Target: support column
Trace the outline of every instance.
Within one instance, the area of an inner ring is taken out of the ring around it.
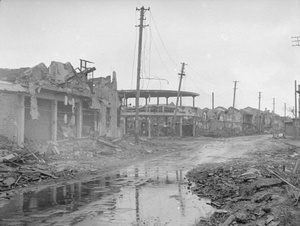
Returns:
[[[77,134],[77,138],[81,138],[82,136],[82,123],[83,115],[82,117],[83,111],[83,107],[81,99],[77,104],[77,121],[76,119],[77,125],[76,124]]]
[[[24,104],[25,100],[25,95],[18,95],[18,108],[17,110],[18,114],[17,131],[17,142],[20,147],[23,147],[24,140],[25,126],[25,108]]]
[[[159,105],[159,97],[157,97],[157,105]]]
[[[165,119],[165,136],[168,136],[168,116],[166,116]]]
[[[127,130],[128,123],[127,119],[128,121],[127,117],[124,116],[124,135],[128,134],[127,133],[128,128]]]
[[[195,97],[193,95],[193,107],[195,107]]]
[[[57,141],[57,113],[58,109],[57,100],[53,100],[51,104],[51,140],[53,141]]]
[[[99,112],[95,111],[94,112],[94,132],[97,131],[98,125],[98,120],[97,113]]]
[[[148,102],[148,98],[145,98],[145,103],[147,106]]]
[[[157,116],[157,135],[159,138],[159,116]]]
[[[151,138],[151,117],[148,117],[148,137]]]
[[[196,135],[196,119],[197,118],[193,117],[193,137],[197,136]]]
[[[166,105],[168,105],[168,99],[170,98],[166,97]]]
[[[180,96],[180,106],[182,106],[182,96]]]
[[[182,129],[183,119],[184,118],[180,117],[180,121],[179,130],[179,136],[182,137],[183,133]]]
[[[106,118],[107,108],[105,104],[103,103],[101,103],[100,106],[101,106],[100,113],[100,124],[99,122],[100,128],[100,136],[106,135],[107,131],[107,127],[106,124],[107,126]]]

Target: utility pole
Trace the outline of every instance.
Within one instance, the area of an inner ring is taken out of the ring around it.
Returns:
[[[146,9],[143,7],[139,8],[141,9],[136,8],[137,11],[140,11],[140,24],[135,27],[139,27],[139,35],[138,54],[137,75],[136,96],[136,102],[135,100],[136,107],[135,126],[135,144],[139,144],[139,107],[140,89],[140,80],[141,64],[141,60],[142,44],[143,28],[145,27],[143,24],[144,19],[144,15],[145,11],[150,10],[150,8]]]
[[[299,94],[298,99],[298,107],[299,105],[298,110],[298,114],[300,117],[300,85],[298,85],[298,89],[297,93]]]
[[[234,81],[234,90],[233,103],[233,108],[235,108],[235,103],[236,91],[237,87],[236,89],[236,85],[238,81]]]
[[[284,115],[286,118],[286,103],[284,103]]]
[[[273,113],[275,113],[275,98],[273,98]]]
[[[295,117],[295,123],[296,125],[297,117],[297,82],[295,79],[295,107],[294,111]]]
[[[214,92],[212,92],[212,109],[214,109]]]
[[[176,102],[176,105],[174,113],[173,122],[173,133],[175,136],[175,131],[176,117],[178,104],[181,87],[182,81],[183,76],[185,76],[185,72],[184,71],[186,63],[185,65],[185,63],[181,63],[182,65],[181,72],[177,74],[180,75],[179,87],[178,90]]]
[[[259,104],[258,107],[260,111],[261,108],[261,92],[259,92]]]
[[[295,107],[294,111],[295,117],[294,123],[295,131],[295,137],[299,138],[299,133],[297,119],[297,114],[298,116],[297,109],[297,82],[295,79]],[[296,36],[294,37],[290,37],[293,39],[292,42],[292,43],[296,43],[291,46],[300,46],[300,36]],[[299,104],[299,108],[300,110],[300,106]],[[300,101],[299,102],[300,104]]]

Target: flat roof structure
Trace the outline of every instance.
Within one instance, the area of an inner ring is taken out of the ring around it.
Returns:
[[[177,95],[178,91],[172,90],[140,90],[140,97],[142,98],[155,97],[177,97]],[[118,90],[118,93],[120,97],[131,98],[135,98],[136,96],[136,90]],[[180,91],[180,95],[178,96],[187,97],[195,97],[200,95],[197,93],[185,91]]]

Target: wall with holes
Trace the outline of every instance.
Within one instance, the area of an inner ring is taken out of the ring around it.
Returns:
[[[0,135],[2,135],[13,141],[17,141],[17,131],[18,111],[18,94],[0,93]]]

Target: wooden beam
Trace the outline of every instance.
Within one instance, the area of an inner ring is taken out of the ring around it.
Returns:
[[[36,97],[38,98],[51,100],[55,100],[64,102],[65,100],[65,95],[70,96],[75,99],[75,102],[79,101],[81,99],[77,96],[73,95],[69,93],[64,93],[54,92],[50,90],[43,90],[39,93],[36,93]],[[81,97],[84,98],[88,98],[86,97]]]
[[[17,131],[17,142],[20,147],[24,147],[24,143],[25,125],[25,108],[24,104],[25,100],[25,95],[21,95],[23,94],[19,95],[18,96],[18,114]]]
[[[57,141],[57,112],[58,109],[57,100],[52,100],[51,107],[51,137],[52,141]]]
[[[81,138],[82,136],[82,121],[83,117],[82,116],[83,112],[83,108],[82,101],[79,101],[77,104],[77,119],[76,121],[77,125],[76,123],[77,131],[77,138]]]

